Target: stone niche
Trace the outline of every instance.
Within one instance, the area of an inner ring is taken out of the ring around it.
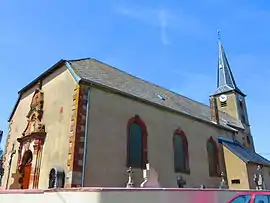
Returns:
[[[28,114],[27,115],[27,126],[23,133],[21,134],[24,136],[28,136],[36,134],[44,134],[45,132],[45,126],[42,122],[43,113],[44,95],[43,91],[39,89],[36,89],[30,105],[30,110]]]

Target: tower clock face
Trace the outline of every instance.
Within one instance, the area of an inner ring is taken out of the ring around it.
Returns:
[[[227,101],[227,96],[225,95],[220,95],[219,98],[220,102],[224,102]]]

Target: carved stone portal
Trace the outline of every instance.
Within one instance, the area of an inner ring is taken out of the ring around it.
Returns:
[[[20,176],[19,181],[22,189],[32,188],[34,189],[38,187],[41,160],[42,158],[42,150],[45,139],[46,134],[45,130],[45,126],[42,121],[43,113],[44,95],[43,91],[39,88],[37,88],[34,93],[30,106],[30,109],[27,115],[27,125],[25,129],[22,134],[22,136],[16,140],[20,143],[17,169]]]

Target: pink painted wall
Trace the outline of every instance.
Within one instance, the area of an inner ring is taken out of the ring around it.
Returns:
[[[242,191],[226,190],[211,190],[207,189],[203,190],[195,189],[165,189],[161,188],[153,189],[137,188],[133,189],[119,188],[74,188],[72,189],[42,190],[0,190],[0,203],[8,203],[12,202],[21,203],[87,203],[155,203],[199,203],[197,202],[225,203],[233,196]]]

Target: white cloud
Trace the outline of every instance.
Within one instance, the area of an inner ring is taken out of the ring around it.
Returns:
[[[183,13],[183,12],[179,11],[175,13],[171,10],[163,8],[151,9],[142,8],[138,8],[118,7],[115,11],[116,13],[142,22],[159,28],[160,39],[163,45],[169,45],[173,39],[169,39],[169,35],[168,33],[173,31],[177,31],[182,34],[189,34],[199,36],[205,36],[206,31],[205,26],[202,26],[201,22],[197,19]]]
[[[158,12],[159,16],[158,14],[160,24],[161,32],[160,30],[161,34],[160,32],[161,36],[161,40],[164,45],[168,45],[169,43],[168,37],[167,34],[167,29],[168,25],[167,20],[167,15],[165,11],[164,10],[160,10],[159,14]]]
[[[119,8],[115,11],[119,14],[124,15],[131,18],[142,21],[144,23],[146,23],[159,28],[160,32],[160,39],[163,45],[167,45],[169,44],[168,33],[168,21],[170,21],[173,17],[173,16],[168,10],[162,9],[133,9],[123,8]]]

